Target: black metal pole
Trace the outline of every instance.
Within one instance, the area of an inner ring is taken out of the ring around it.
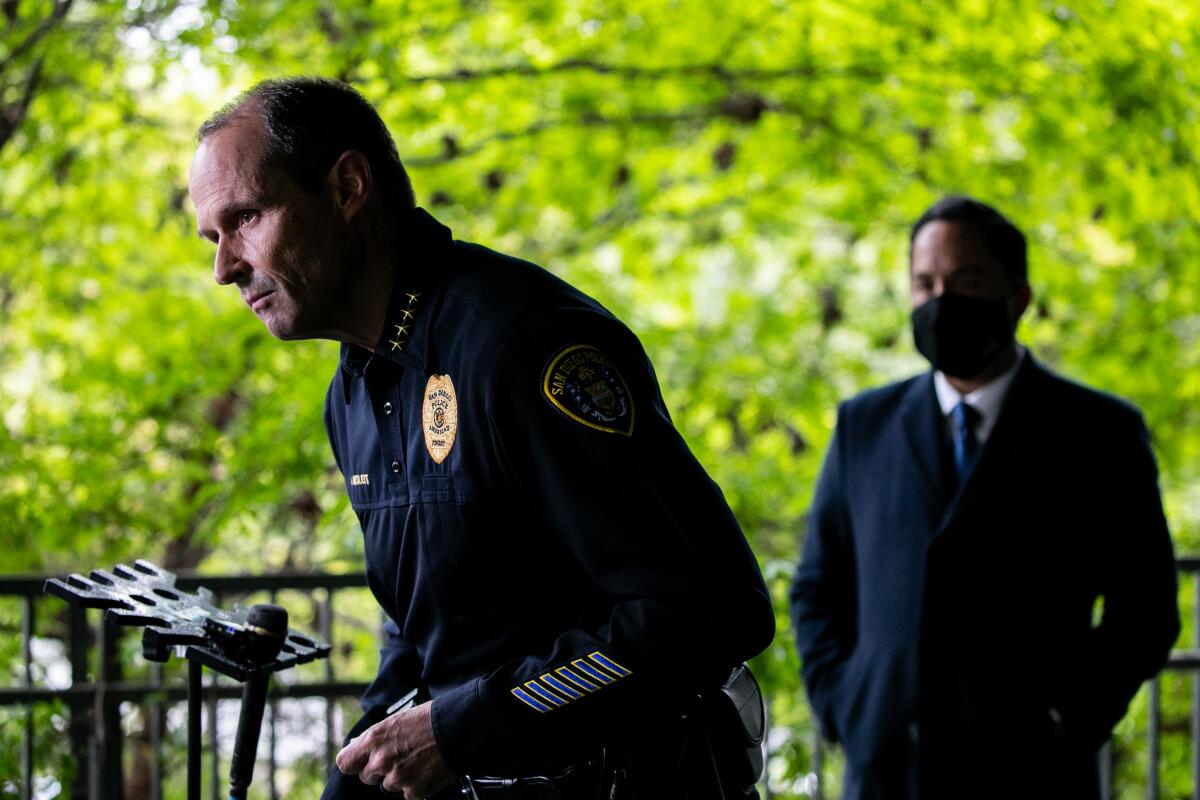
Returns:
[[[270,676],[269,672],[250,677],[244,683],[240,715],[231,762],[229,800],[245,800],[248,788],[252,780]]]
[[[188,724],[187,747],[187,800],[200,800],[201,784],[201,723],[202,665],[194,659],[188,659]]]

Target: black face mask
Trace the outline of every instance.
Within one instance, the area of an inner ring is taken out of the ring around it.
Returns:
[[[1001,353],[1012,343],[1015,331],[1009,314],[1007,298],[986,298],[946,294],[929,300],[912,311],[912,325],[915,344],[919,352],[928,359],[934,368],[952,377],[969,380],[983,374]]]

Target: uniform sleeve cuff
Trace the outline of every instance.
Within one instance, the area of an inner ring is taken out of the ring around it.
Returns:
[[[503,729],[495,723],[499,718],[499,710],[492,707],[481,690],[481,677],[440,695],[432,700],[431,717],[434,735],[443,760],[452,773],[458,775],[471,774],[503,762]]]

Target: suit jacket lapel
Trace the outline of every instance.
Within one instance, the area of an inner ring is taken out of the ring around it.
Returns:
[[[949,499],[943,478],[942,452],[943,422],[934,387],[932,371],[913,383],[902,400],[901,418],[906,440],[923,478],[922,482],[931,500],[939,511],[945,508]]]

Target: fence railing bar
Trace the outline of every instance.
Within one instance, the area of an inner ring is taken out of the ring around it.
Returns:
[[[32,800],[33,782],[33,705],[28,705],[24,708],[21,759],[21,800]],[[35,630],[35,608],[33,596],[27,595],[22,598],[22,655],[24,684],[29,687],[33,687],[32,656],[32,641]]]
[[[220,779],[220,742],[218,734],[218,710],[219,700],[215,691],[208,696],[206,708],[208,723],[210,762],[210,787],[212,800],[222,800],[222,793],[221,788],[223,783]],[[217,672],[207,671],[210,685],[215,688],[219,684]],[[219,590],[213,590],[213,602],[216,607],[221,608],[222,596]]]
[[[189,661],[187,666],[188,670],[188,690],[186,694],[188,704],[187,727],[187,734],[189,746],[201,741],[201,725],[202,677],[202,667],[198,661]],[[189,757],[187,764],[187,798],[196,798],[200,797],[202,770],[200,760]]]
[[[120,713],[120,702],[109,695],[108,686],[121,678],[119,648],[122,628],[110,621],[102,620],[99,627],[100,643],[98,678],[98,689],[94,706],[96,734],[99,743],[98,780],[102,797],[106,799],[121,800],[123,793],[123,743]]]
[[[824,800],[824,782],[823,778],[824,768],[825,742],[818,728],[814,725],[814,742],[811,769],[816,778],[815,785],[813,789],[813,800]]]
[[[1190,724],[1191,752],[1192,800],[1200,800],[1200,672],[1194,673],[1191,678],[1192,690]],[[1193,577],[1193,585],[1195,601],[1193,608],[1193,645],[1200,649],[1200,573],[1196,573]]]
[[[70,794],[71,800],[86,800],[89,796],[92,768],[90,741],[90,720],[91,707],[90,694],[70,704],[69,731],[72,751],[76,757],[75,771]],[[87,612],[80,606],[71,606],[68,612],[69,626],[69,637],[68,654],[70,661],[72,685],[87,681],[87,647],[88,641]]]
[[[1147,800],[1159,800],[1159,769],[1160,759],[1159,742],[1161,722],[1160,717],[1160,680],[1157,676],[1151,679],[1149,686],[1148,743],[1147,768]]]
[[[211,755],[209,777],[210,788],[212,800],[222,800],[221,789],[220,751],[218,733],[218,693],[214,691],[207,693],[206,701],[206,714],[208,726],[208,750]],[[209,685],[215,687],[218,683],[216,672],[208,671]]]
[[[365,577],[362,573],[332,573],[284,572],[261,575],[252,574],[236,575],[205,575],[192,572],[180,572],[176,581],[176,587],[184,591],[193,592],[202,585],[217,594],[244,595],[256,592],[282,589],[359,588],[366,586]],[[23,595],[41,596],[48,576],[44,575],[2,575],[0,579],[0,595],[18,596]]]
[[[279,800],[277,788],[277,760],[276,762],[278,704],[274,697],[270,697],[268,701],[269,711],[269,732],[268,743],[269,751],[268,764],[269,768],[268,781],[268,789],[271,800]],[[269,593],[269,603],[277,604],[277,589],[272,589]]]
[[[87,701],[95,695],[98,684],[84,681],[73,686],[61,689],[38,687],[13,686],[0,688],[0,707],[16,705],[34,704],[61,700],[69,704]],[[338,681],[334,680],[293,684],[272,684],[268,696],[282,700],[333,697],[358,697],[370,686],[367,681]],[[120,702],[143,702],[156,700],[166,703],[178,703],[186,700],[186,686],[183,681],[175,681],[156,687],[142,683],[119,681],[108,684],[107,691],[110,697]],[[242,697],[240,686],[222,683],[214,689],[211,685],[206,685],[203,692],[206,699],[215,692],[220,700],[235,699]]]
[[[325,601],[319,608],[319,630],[321,638],[327,642],[333,642],[332,629],[334,588],[327,588],[325,592]],[[333,763],[334,754],[333,713],[334,704],[332,699],[326,698],[324,706],[325,724],[325,764]],[[328,658],[323,660],[324,677],[327,682],[333,682],[333,654]]]
[[[164,705],[157,700],[158,695],[151,695],[151,701],[148,708],[149,722],[150,756],[150,782],[151,800],[162,800],[163,763],[162,752],[162,736]],[[157,662],[151,662],[149,668],[151,690],[161,690],[163,683],[163,671],[162,664]]]

